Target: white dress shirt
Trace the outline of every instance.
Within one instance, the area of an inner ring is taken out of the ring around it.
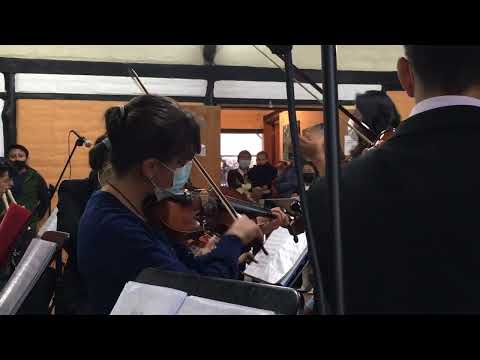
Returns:
[[[439,96],[426,99],[422,101],[415,105],[410,114],[410,117],[426,111],[442,107],[453,106],[458,105],[475,106],[480,107],[480,99],[472,97],[467,96],[447,95],[449,96]]]

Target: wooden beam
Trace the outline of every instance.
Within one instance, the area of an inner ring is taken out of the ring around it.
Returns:
[[[130,63],[141,77],[200,79],[248,81],[259,81],[284,82],[284,73],[280,69],[272,68],[242,66],[206,65],[151,64],[140,63]],[[0,72],[15,73],[66,74],[77,75],[118,76],[129,76],[126,63],[115,62],[77,61],[37,59],[7,58],[0,58]],[[393,90],[402,90],[395,71],[338,71],[338,84],[371,84],[386,85]],[[323,83],[323,72],[319,70],[305,69],[303,71],[318,83]]]
[[[3,134],[4,140],[4,148],[5,154],[8,147],[16,142],[17,138],[16,119],[15,75],[14,73],[4,73],[5,92],[6,96],[5,95],[4,105],[2,113]]]

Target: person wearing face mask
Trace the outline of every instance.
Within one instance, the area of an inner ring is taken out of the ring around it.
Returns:
[[[18,203],[24,206],[31,211],[36,210],[28,224],[36,232],[38,221],[42,219],[46,212],[49,206],[49,200],[48,189],[45,181],[39,173],[28,165],[29,152],[27,148],[19,144],[15,144],[10,146],[7,150],[8,161],[14,170],[13,175],[13,181],[14,185],[12,191],[14,197]]]
[[[314,181],[319,175],[317,170],[312,162],[308,161],[304,163],[303,168],[303,178],[305,185],[305,190],[307,190],[307,192]]]
[[[248,195],[252,188],[251,182],[248,176],[248,172],[250,167],[252,156],[247,150],[242,150],[238,155],[238,160],[239,168],[228,171],[227,182],[229,187],[243,194]]]
[[[251,181],[254,192],[257,192],[258,196],[262,198],[266,198],[270,196],[272,192],[271,191],[272,183],[277,175],[277,169],[269,163],[268,154],[264,151],[262,151],[257,154],[256,161],[256,165],[248,171],[248,177]]]
[[[209,254],[195,257],[182,243],[169,237],[165,229],[148,221],[148,208],[144,204],[153,196],[159,201],[171,192],[177,190],[190,170],[192,157],[200,152],[200,128],[194,114],[182,109],[172,99],[151,95],[143,95],[133,99],[124,106],[109,108],[105,114],[107,134],[110,144],[109,160],[112,167],[111,175],[101,189],[93,194],[88,202],[79,224],[77,258],[79,271],[87,289],[88,313],[109,314],[126,283],[136,278],[144,268],[153,267],[166,271],[193,272],[210,276],[237,279],[239,275],[239,259],[244,247],[263,236],[262,230],[251,220],[243,216],[237,219]],[[277,218],[262,229],[269,232],[284,223],[287,219],[278,211]]]

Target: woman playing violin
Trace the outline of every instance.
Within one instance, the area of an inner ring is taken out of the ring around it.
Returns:
[[[190,168],[192,158],[200,151],[200,134],[199,125],[193,114],[182,109],[171,99],[150,95],[144,95],[135,98],[123,107],[112,107],[105,112],[105,121],[110,147],[109,159],[112,167],[112,174],[102,188],[91,196],[80,222],[78,241],[78,262],[80,273],[87,286],[90,309],[93,313],[109,313],[113,307],[126,282],[135,279],[142,270],[148,267],[154,267],[169,271],[190,272],[226,278],[238,278],[240,256],[244,247],[263,236],[262,231],[253,220],[241,216],[222,237],[214,250],[207,255],[194,257],[187,249],[166,234],[163,229],[150,224],[143,207],[145,199],[153,194],[160,200],[162,191],[177,187]],[[263,227],[264,231],[271,231],[286,221],[283,215],[276,211],[277,218],[268,225]]]

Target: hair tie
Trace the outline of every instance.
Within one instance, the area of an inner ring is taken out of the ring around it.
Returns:
[[[102,142],[105,146],[107,149],[108,150],[110,151],[112,147],[111,144],[111,143],[108,137],[107,137],[103,140],[102,141]]]

